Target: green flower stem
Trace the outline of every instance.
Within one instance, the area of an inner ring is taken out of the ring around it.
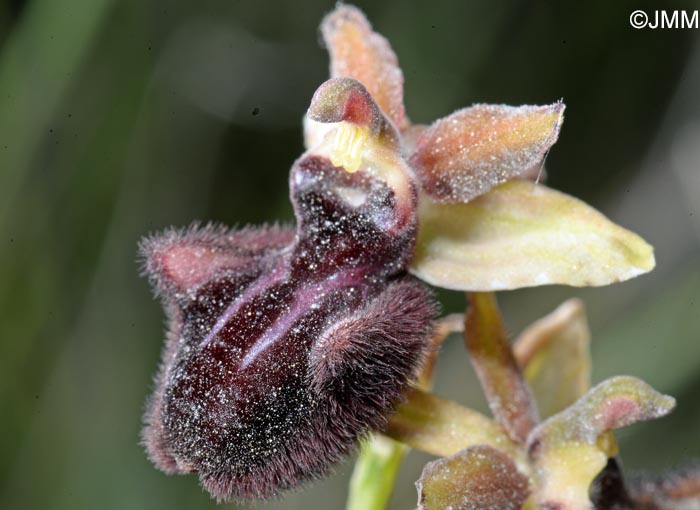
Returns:
[[[382,435],[377,434],[370,437],[364,445],[356,462],[350,484],[350,488],[347,506],[347,510],[383,510],[386,506],[391,495],[399,467],[410,448],[406,445]],[[459,332],[463,330],[464,318],[463,314],[451,314],[438,321],[432,342],[436,348],[428,356],[418,377],[417,385],[420,392],[428,392],[432,388],[433,372],[437,354],[437,348],[451,332]]]
[[[350,483],[348,500],[346,510],[384,510],[390,498],[400,466],[409,448],[402,444],[380,434],[374,434],[364,444],[355,465]]]

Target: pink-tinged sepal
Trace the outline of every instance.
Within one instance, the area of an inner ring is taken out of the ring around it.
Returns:
[[[466,202],[509,180],[538,171],[548,150],[556,141],[563,121],[564,103],[559,102],[546,106],[533,106],[477,105],[463,109],[437,121],[420,134],[415,146],[415,151],[410,158],[411,164],[422,187],[432,198],[441,202]]]
[[[330,70],[332,77],[348,77],[357,80],[363,84],[383,111],[400,130],[408,126],[403,103],[403,74],[398,64],[398,60],[388,41],[382,36],[374,31],[362,12],[353,6],[339,4],[337,8],[323,19],[321,30],[323,38],[331,57]]]

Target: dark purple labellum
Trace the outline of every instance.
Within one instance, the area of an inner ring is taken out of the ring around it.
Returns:
[[[413,377],[428,347],[436,307],[428,290],[405,272],[415,243],[415,189],[411,185],[412,204],[401,203],[386,183],[369,172],[349,173],[334,167],[326,157],[308,154],[294,164],[290,178],[290,188],[298,224],[296,229],[269,227],[232,231],[216,228],[193,228],[148,239],[142,245],[147,270],[171,320],[156,390],[149,402],[144,437],[151,460],[168,473],[198,472],[204,487],[218,499],[265,498],[321,475],[353,449],[360,435],[381,427]]]

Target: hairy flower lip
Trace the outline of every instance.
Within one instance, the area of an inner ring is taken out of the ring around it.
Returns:
[[[207,458],[194,457],[171,440],[167,427],[184,427],[179,433],[185,439],[191,435],[187,420],[167,419],[169,411],[160,404],[168,395],[169,380],[181,371],[182,361],[175,363],[168,353],[178,348],[183,317],[181,313],[172,314],[170,345],[166,350],[159,388],[151,401],[145,435],[151,458],[166,472],[198,472],[206,488],[218,499],[270,498],[280,490],[292,488],[302,482],[326,473],[330,466],[349,453],[358,437],[367,430],[383,426],[387,414],[408,385],[409,378],[428,347],[425,338],[429,336],[436,311],[427,289],[404,272],[389,277],[389,292],[369,300],[356,312],[339,310],[340,316],[350,320],[338,322],[316,343],[319,347],[311,351],[307,376],[309,397],[317,409],[309,418],[310,422],[298,429],[285,443],[280,455],[290,455],[297,466],[292,470],[284,460],[273,456],[261,465],[249,466],[250,470],[223,465],[213,445]],[[198,303],[201,297],[210,298],[208,289],[202,286],[192,302]],[[381,287],[380,276],[369,278]],[[266,379],[274,375],[274,371],[267,370],[264,375]],[[383,394],[382,400],[375,401],[372,394]],[[208,345],[207,350],[220,350],[220,346]],[[198,406],[198,413],[207,413],[207,408]],[[349,332],[349,337],[337,336],[341,332]],[[165,426],[160,420],[164,419],[173,425]],[[374,391],[367,393],[368,387],[374,387]],[[357,362],[364,368],[358,371]],[[284,257],[280,251],[275,257]],[[194,325],[190,322],[187,332]]]
[[[376,160],[376,168],[355,175],[335,169],[328,157],[307,152],[293,164],[289,183],[298,229],[293,237],[264,227],[253,234],[189,230],[184,236],[169,234],[144,243],[147,264],[171,320],[158,384],[147,413],[145,437],[151,459],[165,472],[197,472],[205,488],[218,499],[268,498],[328,472],[331,466],[352,451],[361,435],[382,427],[414,376],[429,345],[437,309],[429,290],[408,274],[406,268],[415,240],[415,188],[405,184],[406,198],[399,195],[405,174],[401,159]],[[361,201],[341,191],[344,187],[364,193]]]

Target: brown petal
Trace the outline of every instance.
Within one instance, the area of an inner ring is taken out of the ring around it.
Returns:
[[[403,103],[403,74],[398,65],[398,60],[389,43],[384,37],[374,31],[364,15],[360,10],[352,6],[340,4],[333,12],[326,16],[321,25],[321,31],[331,58],[330,72],[332,77],[348,77],[356,79],[364,85],[387,116],[401,129],[407,126]]]
[[[419,510],[520,510],[528,495],[528,479],[517,470],[513,461],[505,454],[489,446],[479,445],[464,450],[450,457],[437,460],[426,464],[421,477],[416,483],[419,496]]]
[[[465,202],[485,193],[491,188],[540,166],[549,148],[556,142],[563,119],[564,103],[559,102],[546,106],[535,106],[477,105],[463,109],[435,122],[419,138],[415,152],[411,158],[411,163],[424,190],[432,197],[442,202]]]
[[[465,342],[478,377],[482,385],[490,407],[496,419],[512,439],[524,443],[528,434],[539,420],[534,398],[514,358],[495,298],[492,293],[472,293],[468,295],[470,307],[466,316],[465,331]]]

